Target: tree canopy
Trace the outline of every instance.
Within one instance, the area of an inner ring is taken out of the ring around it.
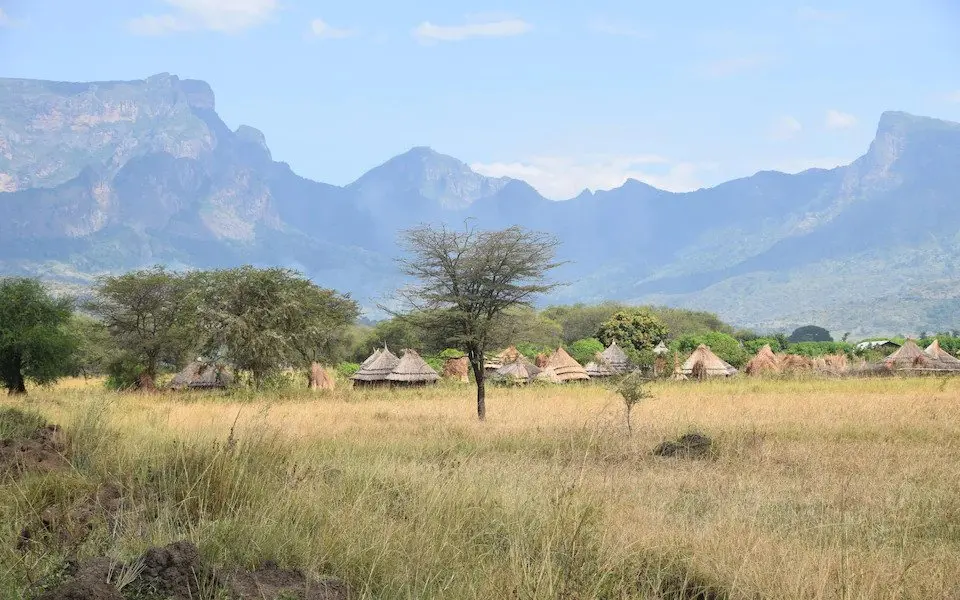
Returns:
[[[832,342],[834,341],[829,331],[821,327],[813,325],[807,325],[795,329],[788,339],[789,343],[812,342]]]
[[[73,312],[74,299],[53,297],[38,280],[26,278],[0,278],[0,380],[10,394],[26,393],[26,380],[29,379],[39,384],[51,383],[64,374],[68,367],[70,358],[77,344],[76,340],[65,328]]]
[[[649,350],[667,338],[668,331],[665,325],[656,317],[644,311],[622,311],[615,314],[600,326],[596,336],[604,346],[608,346],[615,341],[622,347],[636,351]]]
[[[406,307],[416,316],[421,326],[442,334],[449,344],[465,351],[474,372],[477,389],[477,413],[480,420],[485,419],[484,355],[505,312],[515,307],[530,306],[535,297],[557,287],[546,281],[546,274],[558,265],[554,259],[558,241],[552,236],[516,227],[493,231],[480,231],[468,223],[462,230],[425,226],[410,229],[403,234],[403,243],[408,255],[400,260],[401,271],[416,282],[398,292]]]

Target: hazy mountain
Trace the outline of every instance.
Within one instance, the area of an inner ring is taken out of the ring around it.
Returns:
[[[421,222],[460,224],[469,217],[485,228],[519,224],[557,234],[563,242],[561,258],[571,261],[559,275],[570,283],[554,300],[616,299],[660,302],[714,310],[739,324],[777,330],[813,321],[841,333],[903,333],[956,327],[955,314],[960,305],[960,124],[893,112],[882,115],[875,139],[866,154],[848,166],[791,175],[769,171],[690,193],[669,193],[632,180],[614,190],[586,193],[563,203],[546,200],[524,181],[478,175],[460,160],[418,147],[382,163],[345,188],[299,178],[286,164],[273,161],[263,133],[245,125],[231,131],[216,114],[214,94],[207,84],[165,74],[134,82],[65,83],[0,79],[0,201],[5,209],[0,224],[0,272],[34,273],[81,285],[95,275],[163,262],[178,267],[275,263],[298,268],[325,285],[350,291],[368,305],[399,283],[393,261],[398,231]]]

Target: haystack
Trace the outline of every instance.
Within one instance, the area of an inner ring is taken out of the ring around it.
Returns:
[[[748,375],[757,376],[766,373],[776,373],[780,372],[780,367],[779,360],[769,344],[763,346],[753,358],[746,364],[745,371]]]
[[[522,384],[530,381],[540,374],[542,370],[524,358],[520,359],[506,364],[496,371],[496,376],[509,382]]]
[[[804,356],[792,354],[779,355],[779,366],[782,373],[799,373],[811,371],[814,367],[814,363],[812,359]]]
[[[456,358],[450,358],[445,361],[443,371],[443,378],[465,383],[469,383],[469,360],[467,356]]]
[[[436,383],[441,376],[413,350],[406,349],[395,368],[385,377],[391,384],[397,386],[421,386]]]
[[[738,373],[737,369],[733,367],[721,359],[712,352],[709,347],[701,344],[684,363],[682,367],[683,374],[700,379],[707,377],[726,377],[734,375]]]
[[[551,356],[547,364],[547,369],[552,369],[557,378],[562,382],[588,380],[589,376],[584,368],[560,346]]]
[[[939,341],[936,339],[925,349],[925,353],[937,360],[946,367],[952,369],[960,369],[960,360],[941,348]]]
[[[365,361],[365,366],[363,366],[353,375],[352,379],[355,386],[366,386],[389,385],[387,377],[394,369],[399,364],[400,360],[385,346],[383,350],[378,350],[372,360]]]
[[[907,340],[902,346],[883,361],[883,365],[890,370],[939,370],[945,368],[944,362],[926,353],[912,340]]]
[[[849,363],[846,354],[838,354],[834,355],[824,355],[813,360],[815,370],[822,373],[833,374],[840,374],[849,371]]]
[[[313,362],[311,366],[309,385],[310,389],[316,390],[320,389],[325,390],[332,390],[335,388],[335,384],[334,380],[319,363]]]
[[[225,388],[233,382],[233,376],[224,366],[198,360],[190,363],[172,379],[168,385],[169,389],[177,390],[190,389],[220,389]]]
[[[539,368],[542,369],[546,368],[549,361],[549,356],[543,353],[539,353],[535,358],[534,364]]]
[[[629,359],[626,353],[617,345],[616,341],[613,341],[610,346],[600,353],[598,357],[598,362],[602,364],[611,374],[619,374],[626,373],[629,369]]]

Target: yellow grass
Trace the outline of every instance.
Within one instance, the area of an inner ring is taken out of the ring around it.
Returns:
[[[77,381],[33,393],[28,400],[3,399],[5,405],[35,410],[72,431],[75,474],[86,481],[119,481],[130,500],[121,527],[85,543],[79,553],[134,555],[147,546],[185,537],[198,542],[204,555],[218,564],[251,564],[266,559],[347,580],[364,598],[507,598],[678,597],[683,578],[702,583],[731,598],[960,598],[960,381],[897,379],[826,381],[738,381],[665,384],[653,386],[654,397],[633,410],[634,435],[627,438],[622,406],[613,394],[595,386],[491,390],[486,423],[476,422],[470,387],[440,387],[428,390],[307,393],[259,398],[206,394],[143,396],[109,394]],[[0,576],[23,582],[49,567],[40,562],[33,573],[9,550],[25,512],[8,497],[33,498],[28,482],[4,483],[7,494]],[[649,452],[658,442],[695,429],[714,439],[718,455],[712,460],[660,459]]]

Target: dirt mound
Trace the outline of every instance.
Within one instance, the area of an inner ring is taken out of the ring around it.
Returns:
[[[97,519],[105,519],[108,526],[112,526],[122,502],[122,493],[119,487],[111,483],[100,488],[93,494],[69,506],[58,505],[48,506],[40,512],[38,520],[23,527],[19,534],[16,548],[23,553],[37,543],[45,543],[54,547],[74,547],[82,543],[93,529]]]
[[[63,454],[66,447],[65,435],[57,425],[48,425],[38,429],[28,437],[7,438],[0,441],[0,475],[11,474],[18,476],[28,472],[49,472],[65,468],[69,465]]]
[[[694,459],[708,458],[712,456],[713,446],[712,440],[707,436],[697,432],[693,432],[682,435],[675,441],[670,440],[660,443],[653,451],[654,455],[662,457],[670,457]]]
[[[115,600],[126,597],[141,598],[162,598],[166,600],[190,600],[208,596],[220,590],[233,600],[347,600],[353,596],[347,585],[339,580],[314,581],[298,571],[281,569],[271,561],[252,571],[240,570],[218,572],[204,564],[195,545],[185,541],[177,541],[166,546],[148,549],[139,560],[126,565],[118,564],[105,557],[97,558],[69,568],[70,580],[41,596],[41,600],[70,600],[82,598],[97,600]],[[121,573],[127,577],[122,594],[117,590],[116,582]]]
[[[233,597],[242,600],[266,599],[329,600],[346,600],[352,596],[346,583],[336,580],[312,581],[297,570],[286,570],[278,568],[275,563],[267,562],[255,571],[236,571],[225,576],[226,588]]]

